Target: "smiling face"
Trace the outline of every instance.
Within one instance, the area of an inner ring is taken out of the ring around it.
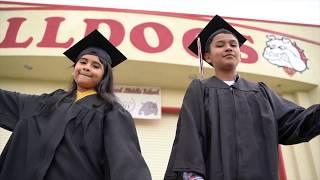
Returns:
[[[237,66],[240,61],[240,50],[238,41],[234,35],[229,33],[222,33],[215,35],[215,36],[209,46],[208,52],[205,55],[206,61],[210,63],[215,67],[216,71],[235,71],[235,70]]]
[[[105,69],[103,64],[102,64],[97,56],[93,55],[83,55],[77,62],[75,65],[72,75],[73,75],[73,78],[77,85],[77,90],[82,91],[91,90],[95,90],[96,87],[102,79],[104,74]]]

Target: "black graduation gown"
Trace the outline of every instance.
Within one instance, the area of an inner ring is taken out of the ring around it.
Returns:
[[[117,104],[112,109],[106,105],[103,100],[96,95],[90,95],[76,102],[71,98],[67,97],[57,106],[55,106],[56,102],[66,93],[62,90],[58,90],[53,93],[39,96],[31,95],[25,95],[8,91],[0,90],[0,126],[13,132],[6,146],[1,155],[0,162],[0,180],[57,180],[61,179],[76,180],[130,180],[128,179],[150,180],[151,176],[148,168],[141,154],[137,135],[133,119],[127,111]]]
[[[236,82],[233,86],[229,86],[214,76],[206,80],[193,80],[186,92],[181,109],[178,121],[176,135],[173,145],[171,154],[165,176],[167,180],[181,179],[181,172],[195,172],[209,180],[274,180],[278,179],[278,143],[283,144],[293,144],[308,141],[320,133],[320,105],[314,105],[307,109],[298,106],[282,98],[277,95],[263,83],[253,83],[240,78]]]

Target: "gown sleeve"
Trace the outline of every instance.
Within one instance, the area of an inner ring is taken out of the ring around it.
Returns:
[[[273,110],[274,116],[277,122],[278,126],[278,135],[279,143],[286,145],[295,144],[303,142],[306,142],[310,140],[314,137],[320,134],[320,104],[313,105],[306,109],[295,104],[277,95],[263,83],[259,83],[266,94]]]
[[[36,113],[37,113],[47,104],[48,106],[53,105],[57,98],[61,96],[65,91],[61,89],[59,89],[49,94],[35,95],[29,95],[16,92],[13,92],[0,89],[0,127],[8,130],[13,131],[16,125],[19,121]],[[48,100],[50,96],[50,101]],[[56,97],[52,99],[51,97]]]
[[[119,105],[117,105],[107,114],[104,125],[104,142],[105,154],[107,161],[105,168],[106,180],[129,180],[133,179],[146,180],[151,180],[151,175],[147,165],[141,153],[140,147],[136,130],[135,125],[133,119],[128,111],[127,111]]]
[[[205,125],[204,97],[204,89],[202,84],[200,80],[193,80],[189,86],[184,97],[177,125],[176,134],[167,168],[165,175],[165,180],[173,180],[182,179],[182,172],[193,172],[205,178],[205,163],[204,159],[206,152],[206,147],[205,138],[206,134]]]
[[[0,89],[0,127],[1,127],[10,131],[14,131],[13,130],[18,121],[29,113],[33,110],[33,108],[37,102],[37,98],[35,98],[39,96],[33,95],[29,95],[21,94],[16,92],[12,92]]]

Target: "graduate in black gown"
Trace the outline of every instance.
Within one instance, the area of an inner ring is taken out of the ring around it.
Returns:
[[[240,47],[246,40],[243,36],[219,16],[215,16],[191,44],[188,48],[198,55],[198,49],[207,62],[214,67],[215,76],[202,80],[197,79],[193,80],[186,91],[178,121],[176,134],[165,177],[166,180],[175,180],[179,179],[188,180],[200,179],[211,180],[278,180],[278,144],[290,145],[305,142],[320,134],[320,105],[316,104],[306,109],[284,99],[276,94],[266,84],[247,81],[239,76],[236,69],[240,59]]]
[[[1,155],[0,162],[0,180],[130,180],[134,179],[145,180],[151,180],[151,176],[148,168],[141,153],[134,122],[130,114],[117,102],[113,92],[113,82],[112,69],[127,58],[119,51],[101,34],[95,30],[64,53],[69,58],[75,63],[72,75],[73,79],[72,86],[69,91],[57,90],[50,94],[36,95],[28,95],[10,91],[0,90],[0,126],[13,132]]]

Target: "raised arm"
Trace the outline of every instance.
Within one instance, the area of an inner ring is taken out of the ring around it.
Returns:
[[[320,134],[320,104],[316,104],[306,109],[295,104],[281,97],[276,94],[264,84],[261,82],[261,86],[265,92],[268,98],[273,110],[275,119],[276,119],[278,126],[278,136],[280,144],[295,144],[303,142],[306,142],[310,140],[314,137]]]
[[[27,95],[15,92],[8,91],[0,89],[0,127],[1,127],[10,131],[14,131],[13,130],[17,122],[21,119],[22,115],[27,115],[29,111],[31,111],[35,104],[38,99],[39,96],[33,95]]]

